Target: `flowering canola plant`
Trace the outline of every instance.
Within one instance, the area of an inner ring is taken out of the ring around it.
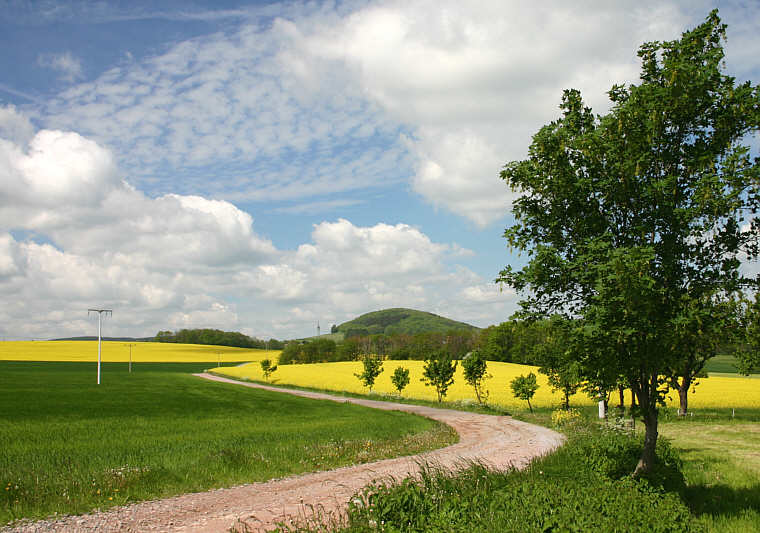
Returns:
[[[280,365],[269,381],[279,385],[290,385],[362,394],[368,391],[354,375],[361,372],[361,362],[337,362],[296,365]],[[760,379],[740,377],[713,376],[701,379],[695,393],[690,393],[690,407],[697,408],[717,407],[760,408]],[[539,388],[531,402],[534,407],[557,407],[562,401],[561,394],[552,392],[545,375],[538,373],[538,367],[511,363],[488,362],[488,371],[493,377],[485,381],[485,388],[490,391],[489,404],[514,409],[524,409],[528,405],[513,396],[508,384],[516,377],[533,371],[537,375]],[[384,361],[384,371],[376,380],[373,391],[380,394],[397,395],[390,378],[397,366],[409,369],[411,383],[403,390],[402,397],[433,401],[437,400],[434,388],[425,386],[421,381],[424,362],[411,360],[397,361]],[[449,388],[445,401],[476,402],[473,388],[465,383],[460,364],[456,371],[454,384]],[[265,381],[259,363],[215,369],[210,371],[235,378]],[[582,392],[571,397],[571,406],[593,405],[597,403]],[[678,407],[678,394],[671,393],[666,402],[669,407]],[[617,405],[617,395],[613,394],[611,405]],[[630,392],[626,392],[626,401],[630,402]]]
[[[258,361],[267,358],[277,361],[281,350],[248,349],[220,346],[147,342],[102,341],[101,360],[105,362],[128,362],[130,357],[130,348],[127,344],[133,344],[131,351],[132,362],[175,362],[179,363],[206,362],[218,364]],[[93,362],[97,361],[98,341],[0,341],[0,360],[21,361]]]

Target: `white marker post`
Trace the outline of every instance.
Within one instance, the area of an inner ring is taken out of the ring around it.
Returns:
[[[100,382],[101,350],[101,319],[103,312],[107,315],[112,315],[112,310],[108,309],[88,309],[88,317],[90,312],[94,312],[98,313],[98,354],[97,377],[97,383],[99,386]]]

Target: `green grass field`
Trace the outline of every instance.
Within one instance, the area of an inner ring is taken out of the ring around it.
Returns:
[[[760,412],[756,411],[751,418],[755,422],[748,422],[745,417],[740,420],[730,418],[727,413],[706,415],[698,412],[695,418],[668,421],[661,424],[660,433],[671,441],[680,454],[684,464],[684,473],[687,485],[685,496],[698,522],[704,525],[708,531],[719,533],[741,533],[751,531],[760,531]]]
[[[130,502],[262,480],[436,448],[452,442],[457,436],[447,427],[426,419],[397,412],[376,411],[348,404],[313,400],[207,381],[188,375],[208,364],[143,364],[129,375],[124,364],[104,363],[102,386],[95,385],[95,366],[90,363],[57,363],[0,361],[0,524],[24,517],[43,517],[54,513],[73,514]]]
[[[736,374],[738,371],[736,364],[736,358],[731,355],[718,355],[707,361],[705,368],[705,371],[709,373],[725,373]]]

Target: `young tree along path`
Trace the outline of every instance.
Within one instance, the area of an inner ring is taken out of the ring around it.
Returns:
[[[308,515],[311,508],[329,512],[337,512],[343,509],[353,494],[373,480],[392,477],[398,479],[414,475],[419,469],[419,461],[452,469],[471,461],[479,461],[494,468],[524,467],[535,457],[548,453],[560,445],[563,439],[561,435],[549,429],[514,420],[510,417],[486,415],[421,406],[334,396],[313,392],[284,389],[237,381],[208,374],[195,374],[202,378],[312,398],[354,403],[373,408],[402,411],[421,415],[451,425],[460,436],[460,441],[452,446],[415,456],[397,458],[264,482],[140,503],[82,516],[70,516],[55,520],[45,520],[14,528],[0,529],[4,532],[142,532],[161,531],[184,532],[227,532],[234,527],[241,531],[265,531],[290,517]]]

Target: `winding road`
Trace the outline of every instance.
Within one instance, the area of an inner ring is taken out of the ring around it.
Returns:
[[[91,514],[29,523],[11,528],[2,528],[2,533],[53,532],[79,533],[102,532],[189,532],[206,533],[227,532],[233,529],[248,532],[265,531],[292,517],[310,516],[314,510],[324,513],[339,513],[355,493],[373,480],[408,477],[417,473],[422,462],[453,470],[475,460],[496,469],[524,467],[531,459],[550,452],[562,443],[563,437],[550,429],[514,420],[510,417],[486,415],[430,407],[334,396],[326,394],[288,389],[238,381],[205,373],[195,375],[201,378],[311,398],[347,402],[378,409],[403,411],[420,415],[448,424],[458,432],[461,441],[451,446],[418,455],[391,459],[280,479],[138,503]]]

